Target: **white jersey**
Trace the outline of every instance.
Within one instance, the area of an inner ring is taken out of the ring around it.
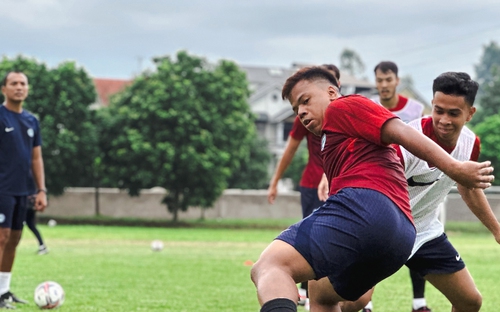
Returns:
[[[406,99],[407,101],[405,106],[399,110],[389,110],[393,113],[406,123],[421,117],[423,116],[424,106],[423,104],[413,99],[404,97],[405,96],[398,95],[399,99]],[[374,102],[381,104],[379,96],[372,98]]]
[[[417,232],[416,240],[412,251],[412,255],[425,243],[440,236],[444,233],[444,226],[439,220],[439,211],[438,206],[445,198],[451,189],[456,183],[436,167],[429,167],[427,162],[418,158],[406,150],[403,146],[399,146],[403,156],[405,167],[405,173],[409,184],[408,188],[412,213]],[[476,135],[464,125],[457,143],[450,155],[455,159],[462,161],[470,160],[476,139]],[[409,122],[409,125],[423,133],[422,124],[422,118]]]

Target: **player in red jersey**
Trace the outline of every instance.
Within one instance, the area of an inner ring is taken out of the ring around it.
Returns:
[[[268,189],[268,203],[273,204],[278,193],[277,188],[278,182],[290,164],[302,140],[306,137],[308,152],[308,161],[302,175],[300,183],[300,195],[303,218],[309,216],[313,210],[325,203],[318,198],[318,185],[323,174],[322,160],[320,154],[320,147],[321,139],[308,131],[300,121],[299,117],[296,117],[293,124],[284,152],[277,165]],[[307,305],[307,282],[302,282],[299,291],[299,305]],[[329,64],[321,65],[330,71],[335,77],[340,85],[340,71],[335,65]]]
[[[296,311],[296,283],[308,280],[315,280],[310,287],[310,295],[319,304],[314,308],[320,310],[324,307],[340,310],[338,303],[345,300],[356,300],[377,283],[395,272],[405,263],[411,252],[415,238],[407,190],[407,185],[402,166],[391,143],[400,144],[419,157],[433,163],[451,177],[467,187],[489,188],[493,179],[490,163],[460,162],[452,158],[431,140],[407,125],[390,112],[366,98],[359,96],[340,97],[336,78],[321,66],[301,69],[288,79],[283,89],[283,98],[289,100],[304,126],[313,133],[322,137],[321,149],[324,169],[330,183],[330,196],[326,203],[309,216],[285,230],[266,248],[252,269],[251,276],[257,288],[261,311]]]

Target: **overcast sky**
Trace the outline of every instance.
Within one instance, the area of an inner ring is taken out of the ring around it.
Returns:
[[[183,49],[214,62],[223,58],[245,65],[289,67],[293,63],[338,63],[340,54],[344,48],[352,49],[360,55],[366,66],[365,76],[373,82],[373,67],[381,60],[394,60],[400,68],[400,76],[411,75],[419,92],[430,101],[432,80],[443,71],[465,71],[475,77],[474,66],[479,62],[484,46],[492,41],[500,42],[500,0],[459,1],[455,0],[421,0],[417,1],[387,0],[350,0],[346,1],[320,0],[299,1],[293,0],[109,0],[1,0],[0,15],[0,53],[10,58],[18,54],[37,58],[52,67],[65,60],[74,60],[94,77],[127,78],[150,66],[150,59],[155,56],[172,55]]]

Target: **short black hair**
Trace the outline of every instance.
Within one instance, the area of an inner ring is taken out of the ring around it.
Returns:
[[[287,79],[283,87],[282,92],[282,99],[286,100],[290,98],[290,94],[295,85],[300,81],[304,80],[311,81],[319,80],[321,79],[326,80],[339,89],[338,81],[331,71],[321,66],[314,66],[312,67],[305,67],[299,70]]]
[[[340,81],[340,72],[339,68],[335,65],[331,64],[324,64],[321,66],[333,72],[337,80]]]
[[[2,80],[2,86],[6,86],[7,85],[7,81],[8,77],[11,73],[17,73],[22,74],[26,76],[24,73],[24,72],[17,70],[10,70],[12,71],[8,71],[4,76]]]
[[[473,106],[478,89],[479,85],[476,81],[472,80],[468,74],[464,72],[445,72],[440,75],[434,79],[433,84],[432,91],[433,89],[433,96],[437,92],[441,92],[447,95],[458,96],[464,97],[465,101],[468,105]]]
[[[389,71],[393,71],[397,78],[398,76],[398,68],[396,64],[394,62],[390,61],[383,61],[381,62],[375,66],[374,70],[375,74],[377,70],[380,69],[383,73],[387,73]]]

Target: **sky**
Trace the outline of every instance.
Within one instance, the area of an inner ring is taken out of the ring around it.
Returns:
[[[339,64],[339,57],[344,49],[354,50],[363,60],[365,71],[361,75],[374,82],[373,69],[380,60],[391,60],[398,64],[400,77],[409,75],[413,78],[416,88],[424,98],[430,101],[432,97],[432,80],[444,71],[464,71],[475,77],[474,65],[479,63],[485,45],[493,41],[500,43],[500,1],[496,0],[406,0],[351,0],[347,1],[317,0],[302,1],[294,0],[47,0],[1,0],[0,21],[0,54],[11,59],[19,54],[34,58],[52,67],[64,61],[75,61],[93,77],[129,79],[144,70],[152,67],[151,59],[158,56],[175,55],[180,49],[214,62],[225,58],[245,66],[289,67],[294,63],[321,64],[328,63]]]

